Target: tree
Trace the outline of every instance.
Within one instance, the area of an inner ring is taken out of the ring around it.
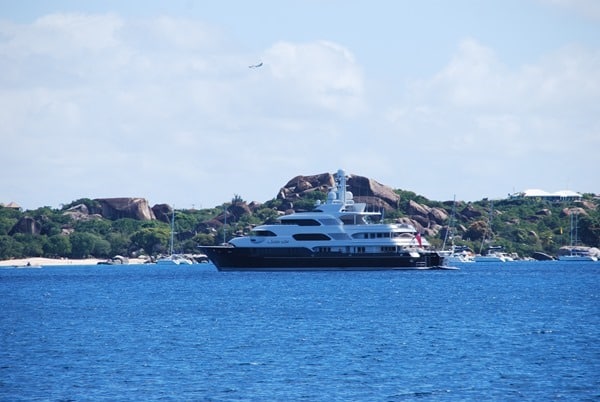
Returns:
[[[71,254],[73,258],[86,258],[92,255],[93,250],[98,237],[90,233],[83,233],[75,232],[70,235],[70,241],[72,246],[72,250]]]
[[[15,224],[16,224],[18,220],[16,219],[4,217],[0,216],[0,235],[7,235]]]
[[[5,235],[0,235],[0,259],[4,259],[19,258],[23,256],[23,245],[11,236]]]
[[[111,246],[110,242],[102,238],[98,237],[95,241],[93,246],[92,253],[95,257],[99,257],[103,258],[108,257],[110,256]]]
[[[43,248],[44,252],[44,256],[51,258],[62,257],[66,257],[70,255],[72,251],[71,244],[69,236],[60,235],[49,236]]]
[[[106,239],[110,244],[110,256],[121,255],[128,255],[129,253],[130,240],[128,236],[122,233],[115,232],[109,233]]]
[[[142,228],[144,222],[129,218],[123,218],[115,221],[111,222],[111,228],[113,232],[118,232],[129,236]]]
[[[19,234],[14,234],[13,238],[21,243],[23,248],[22,250],[23,256],[32,257],[41,257],[44,253],[43,248],[47,238],[44,236],[28,234]]]
[[[583,244],[585,244],[596,247],[600,247],[600,214],[591,215],[582,217],[579,221],[579,227],[578,234]]]
[[[202,233],[198,233],[200,234],[195,235],[193,239],[196,244],[199,245],[207,246],[214,245],[215,243],[215,236],[210,234]]]
[[[107,235],[111,230],[111,222],[107,220],[103,219],[93,219],[87,220],[78,221],[74,228],[78,232],[85,232],[92,233],[103,236]]]
[[[170,231],[166,228],[143,228],[133,234],[131,238],[132,244],[135,248],[143,248],[147,254],[154,254],[165,250],[170,238]]]

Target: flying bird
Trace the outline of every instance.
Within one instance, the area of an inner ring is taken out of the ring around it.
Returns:
[[[263,64],[263,62],[260,62],[260,63],[248,66],[250,67],[248,68],[257,68],[262,66]]]

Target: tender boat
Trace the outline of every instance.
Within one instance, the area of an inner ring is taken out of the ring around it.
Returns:
[[[502,262],[513,261],[513,258],[506,255],[507,254],[501,253],[490,253],[492,254],[481,255],[477,255],[474,257],[474,261],[477,262]]]
[[[443,256],[446,264],[461,263],[470,263],[475,262],[475,256],[473,252],[469,248],[465,246],[451,246],[453,247],[449,250],[440,251],[439,254]]]
[[[192,261],[188,258],[182,255],[176,254],[171,254],[171,255],[159,258],[156,260],[156,264],[161,265],[189,265],[193,264],[193,261]]]
[[[344,170],[338,170],[334,186],[329,192],[325,203],[318,202],[311,212],[299,212],[279,217],[276,223],[257,226],[248,236],[233,238],[223,246],[205,246],[201,248],[220,271],[357,270],[425,269],[443,268],[444,258],[431,249],[429,244],[412,225],[404,224],[369,223],[371,217],[379,217],[380,213],[366,211],[366,203],[354,203],[353,196],[346,188],[346,176]]]
[[[501,246],[493,246],[495,247],[490,247],[485,255],[477,255],[473,258],[475,262],[503,262],[514,261],[513,257],[507,253],[502,251],[503,247]]]

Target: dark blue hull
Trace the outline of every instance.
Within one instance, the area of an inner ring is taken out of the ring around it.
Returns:
[[[224,246],[215,246],[213,247],[201,247],[202,250],[220,271],[301,271],[338,270],[382,270],[405,269],[427,269],[443,266],[443,259],[435,252],[421,252],[418,257],[411,255],[407,252],[403,253],[366,253],[354,254],[330,252],[326,253],[314,253],[305,248],[240,248]]]

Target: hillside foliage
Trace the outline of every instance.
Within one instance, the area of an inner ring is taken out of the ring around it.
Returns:
[[[570,244],[572,238],[569,211],[577,211],[577,238],[579,244],[600,248],[600,200],[591,194],[584,194],[583,201],[553,202],[536,199],[509,199],[493,201],[483,200],[469,203],[432,201],[409,191],[395,190],[402,197],[397,209],[385,215],[385,220],[390,222],[408,216],[408,205],[411,200],[425,206],[444,209],[451,217],[437,234],[427,239],[435,246],[441,248],[449,225],[454,243],[468,246],[477,253],[490,244],[502,246],[508,251],[526,257],[537,251],[556,256],[559,247]],[[0,259],[35,257],[63,258],[110,258],[116,255],[130,256],[149,255],[153,256],[168,252],[170,224],[156,220],[144,221],[132,219],[108,220],[98,215],[79,220],[64,212],[74,205],[83,203],[94,209],[94,201],[82,198],[57,209],[46,207],[24,211],[0,206]],[[265,222],[272,222],[280,214],[281,200],[274,199],[250,209],[240,195],[236,195],[230,202],[214,208],[179,210],[175,211],[175,252],[191,254],[198,253],[198,246],[219,244],[235,236],[246,234],[252,227]],[[308,210],[317,199],[325,200],[325,194],[315,191],[309,198],[297,201],[294,205],[295,210]],[[15,229],[23,220],[35,227],[29,234]],[[460,212],[467,207],[477,213],[467,216]]]

